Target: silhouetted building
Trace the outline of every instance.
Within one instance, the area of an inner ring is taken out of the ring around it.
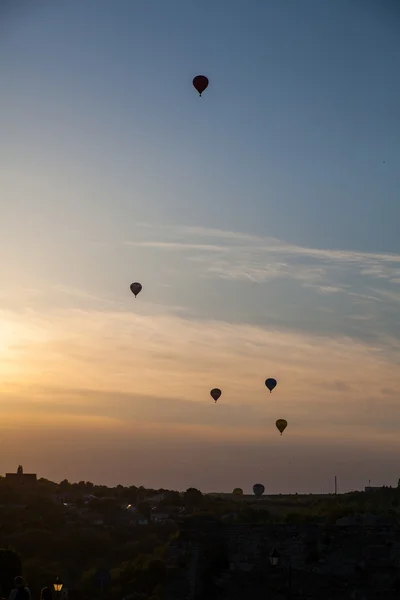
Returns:
[[[20,464],[16,473],[6,473],[5,477],[8,482],[12,484],[21,485],[31,485],[36,484],[37,480],[37,474],[26,474],[23,472],[23,468]]]

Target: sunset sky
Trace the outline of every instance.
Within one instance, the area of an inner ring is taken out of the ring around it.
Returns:
[[[267,493],[332,492],[335,473],[342,492],[371,485],[396,485],[400,474],[400,77],[400,10],[393,1],[330,0],[70,0],[65,2],[5,0],[0,9],[0,474],[18,467],[50,479],[182,489],[193,486],[205,491],[230,491],[237,485],[249,493],[254,482],[264,483]],[[197,73],[209,76],[210,86],[200,99],[190,83]],[[135,299],[128,289],[132,281],[141,281],[144,291]],[[282,438],[274,426],[278,417],[290,423]],[[278,386],[271,395],[263,384],[267,377],[276,377]],[[216,406],[208,392],[218,386],[224,392]]]

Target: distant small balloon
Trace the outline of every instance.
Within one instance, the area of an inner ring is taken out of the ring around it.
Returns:
[[[209,81],[207,77],[203,75],[197,75],[193,80],[193,85],[194,87],[198,92],[201,97],[202,94],[206,89],[208,87]]]
[[[135,297],[140,293],[142,289],[142,285],[140,283],[136,282],[135,282],[130,285],[130,289],[132,293],[133,293]]]
[[[277,383],[276,379],[272,378],[268,378],[265,382],[265,386],[269,389],[270,393],[277,385]]]
[[[265,490],[265,488],[263,484],[258,483],[253,486],[253,491],[255,496],[259,498],[262,497],[263,494]]]
[[[281,435],[286,428],[288,424],[286,420],[284,419],[278,419],[276,422],[276,426],[279,431],[280,431]]]
[[[232,493],[234,494],[232,495],[238,496],[242,496],[243,494],[243,489],[239,488],[235,488]]]
[[[217,403],[217,401],[220,397],[222,393],[222,392],[219,388],[215,388],[210,391],[211,398],[212,397]]]

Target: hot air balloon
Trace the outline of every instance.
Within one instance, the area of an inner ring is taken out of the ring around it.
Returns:
[[[222,393],[222,392],[219,388],[215,388],[210,391],[211,398],[212,397],[217,403],[217,401],[220,397]]]
[[[281,434],[281,436],[283,432],[286,428],[288,424],[286,420],[284,419],[278,419],[276,422],[276,426],[279,431]]]
[[[142,289],[142,285],[140,283],[136,282],[135,282],[130,285],[130,289],[134,295],[135,297],[139,294]]]
[[[261,498],[265,490],[265,488],[263,484],[257,483],[253,486],[253,491],[255,495],[257,498]]]
[[[194,87],[198,92],[201,98],[202,93],[206,90],[207,86],[208,88],[209,81],[207,77],[203,75],[197,75],[193,80],[193,85]]]
[[[242,496],[243,494],[243,490],[240,488],[235,488],[232,493],[234,494],[232,495],[238,496]]]
[[[271,393],[274,388],[276,387],[277,383],[276,379],[272,378],[268,378],[265,382],[265,386],[269,389],[270,393]]]

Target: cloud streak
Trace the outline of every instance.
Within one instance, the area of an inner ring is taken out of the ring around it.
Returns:
[[[194,238],[212,238],[222,240],[230,240],[237,245],[244,244],[283,253],[296,254],[339,261],[352,262],[363,262],[366,260],[375,260],[389,262],[400,263],[400,255],[385,253],[379,253],[361,252],[341,250],[333,250],[309,248],[287,243],[272,237],[264,237],[242,233],[202,227],[180,226],[157,225],[145,223],[139,223],[138,226],[143,228],[144,231],[161,234],[166,237],[175,237],[183,239]],[[135,244],[141,242],[126,242],[130,244]]]
[[[193,293],[183,290],[178,293],[188,299],[199,315],[249,322],[267,326],[287,327],[329,335],[343,334],[369,341],[390,335],[400,338],[400,324],[396,315],[400,301],[399,279],[400,255],[342,250],[331,250],[302,247],[271,238],[197,227],[147,226],[137,228],[134,241],[125,246],[134,258],[136,252],[167,264],[179,264],[179,273],[185,273]],[[219,305],[223,297],[224,309]],[[178,287],[180,282],[177,277],[175,283]]]
[[[378,279],[384,279],[393,284],[397,284],[400,279],[400,255],[392,254],[367,253],[351,251],[308,248],[283,242],[274,238],[247,235],[241,233],[196,227],[151,226],[147,224],[140,231],[153,239],[124,242],[127,246],[149,248],[167,251],[197,252],[196,261],[203,264],[207,272],[225,278],[248,280],[256,282],[263,282],[279,278],[287,278],[313,284],[328,278],[328,271],[343,269],[354,269],[362,276]],[[218,242],[215,244],[205,243],[210,238]],[[155,235],[163,239],[154,239]],[[214,252],[216,257],[210,257]],[[321,284],[322,289],[327,287]]]

